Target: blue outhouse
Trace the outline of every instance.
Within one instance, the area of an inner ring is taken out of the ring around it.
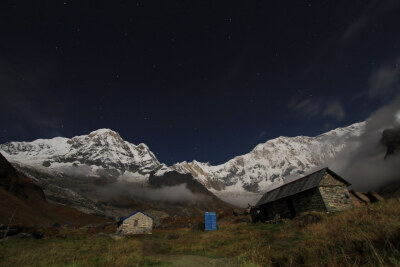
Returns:
[[[206,231],[213,230],[217,230],[217,223],[216,212],[205,212],[205,229]]]

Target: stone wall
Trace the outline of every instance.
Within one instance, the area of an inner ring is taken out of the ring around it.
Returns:
[[[128,235],[129,234],[151,234],[153,225],[153,219],[146,215],[140,212],[138,212],[132,216],[122,222],[120,226],[118,227],[118,231],[119,233]]]
[[[289,197],[265,204],[264,211],[266,211],[268,219],[273,219],[277,213],[282,218],[290,218],[300,213],[310,211],[319,211],[323,212],[327,211],[327,209],[318,188],[313,188],[315,189],[308,190]],[[291,211],[290,205],[292,205],[292,209]]]
[[[328,210],[327,209],[318,188],[313,188],[315,189],[308,190],[300,193],[296,195],[292,196],[292,202],[295,210],[297,215],[298,214],[303,212],[314,211],[325,212]]]
[[[269,203],[265,204],[268,217],[269,220],[274,218],[276,214],[279,214],[281,218],[289,218],[291,217],[291,213],[287,201],[286,203],[286,199],[282,199]]]
[[[327,211],[331,212],[338,211],[353,207],[353,202],[351,198],[346,184],[334,178],[334,177],[327,173],[322,180],[319,187],[319,191],[324,201],[327,208]]]
[[[261,213],[259,217],[264,221],[273,219],[277,213],[282,218],[290,218],[300,213],[312,211],[327,212],[331,212],[338,211],[353,207],[353,203],[347,188],[347,184],[337,179],[327,172],[320,182],[318,187],[302,192],[296,194],[273,202],[267,203],[261,206]]]

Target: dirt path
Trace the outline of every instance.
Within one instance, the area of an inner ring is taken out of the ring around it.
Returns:
[[[233,267],[238,266],[235,260],[234,259],[224,258],[217,258],[215,259],[202,256],[194,255],[156,255],[158,256],[154,256],[159,260],[171,263],[173,265],[171,266],[180,267],[185,267],[189,266],[193,267],[210,266],[228,266]]]
[[[153,240],[143,240],[143,254],[146,256],[154,257],[153,258],[164,262],[168,262],[172,264],[172,266],[179,267],[185,267],[189,266],[193,267],[210,266],[228,266],[233,267],[238,266],[235,259],[225,258],[209,258],[204,256],[194,255],[168,255],[156,254],[153,248]]]

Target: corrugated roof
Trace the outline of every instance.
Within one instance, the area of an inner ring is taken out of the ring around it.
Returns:
[[[326,172],[328,172],[336,178],[341,181],[348,185],[351,184],[332,171],[328,168],[324,168],[320,170],[298,179],[291,182],[285,184],[268,192],[266,192],[256,205],[257,206],[284,198],[313,188],[318,187]]]

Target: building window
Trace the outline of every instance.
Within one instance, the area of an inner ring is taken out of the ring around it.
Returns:
[[[134,220],[134,226],[138,226],[138,220]]]

